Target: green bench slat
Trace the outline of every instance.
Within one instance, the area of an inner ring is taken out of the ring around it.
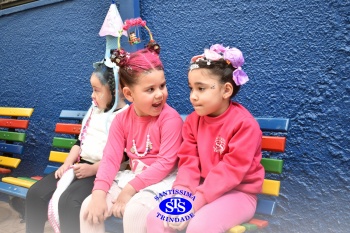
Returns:
[[[0,131],[0,140],[13,141],[20,142],[24,142],[26,137],[26,134],[24,133],[13,132],[5,131]]]
[[[241,225],[246,228],[246,231],[252,231],[257,229],[257,226],[253,224],[248,223],[245,223],[241,224]]]
[[[86,111],[82,111],[68,110],[62,110],[60,115],[59,117],[60,119],[75,120],[82,120],[84,117],[86,113]]]
[[[23,146],[21,145],[12,144],[0,143],[0,152],[15,154],[23,154]]]
[[[261,163],[263,165],[266,172],[281,174],[283,169],[283,160],[267,158],[262,158]]]
[[[58,137],[54,137],[52,145],[55,147],[60,148],[70,149],[76,142],[78,140],[76,139],[62,138]]]

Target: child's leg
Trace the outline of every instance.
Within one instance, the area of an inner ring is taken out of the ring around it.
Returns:
[[[43,178],[39,181],[32,185],[28,191],[26,198],[26,206],[25,210],[26,212],[25,216],[26,226],[26,233],[37,233],[44,232],[45,221],[46,222],[48,218],[48,204],[57,186],[57,179],[56,181],[54,173],[49,174]]]
[[[126,207],[123,218],[124,233],[147,233],[146,225],[147,217],[150,212],[159,204],[154,198],[155,194],[151,192],[145,191],[141,191],[136,194],[131,198]]]
[[[104,233],[105,229],[104,222],[100,224],[95,225],[92,225],[86,221],[83,217],[83,213],[84,213],[91,200],[91,195],[89,195],[84,201],[81,207],[80,214],[80,232],[83,233]],[[108,212],[112,207],[113,205],[112,201],[116,199],[122,190],[119,188],[115,182],[113,182],[113,184],[110,189],[107,195],[106,200],[108,208]]]
[[[157,213],[159,212],[163,214],[159,208],[157,207],[156,207],[148,214],[147,219],[147,233],[175,233],[178,231],[171,229],[173,228],[165,227],[163,221],[159,218],[157,218]],[[158,203],[159,205],[159,202]]]
[[[241,192],[233,190],[224,195],[216,200],[202,207],[199,211],[195,213],[195,217],[191,220],[187,228],[186,233],[200,233],[204,232],[209,233],[221,233],[225,232],[232,227],[250,220],[253,216],[255,212],[256,206],[257,201],[255,195],[248,194]]]
[[[82,203],[85,199],[90,194],[93,187],[93,183],[95,178],[95,176],[85,178],[81,179],[75,179],[62,194],[59,200],[59,205],[58,205],[61,233],[80,232],[79,221],[79,215]]]

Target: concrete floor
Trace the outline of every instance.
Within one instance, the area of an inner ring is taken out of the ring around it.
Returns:
[[[23,223],[18,213],[11,208],[7,201],[1,200],[0,201],[0,233],[25,233],[25,223]],[[45,233],[54,233],[54,232],[49,224],[50,223],[47,223],[45,229]]]

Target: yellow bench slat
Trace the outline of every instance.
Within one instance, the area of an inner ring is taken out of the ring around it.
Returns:
[[[8,183],[19,186],[27,188],[30,188],[35,182],[36,181],[31,181],[17,178],[13,177],[5,177],[1,179],[3,180],[2,181],[6,183]]]
[[[234,227],[233,227],[228,230],[228,233],[242,233],[246,231],[246,228],[244,226],[238,225]]]
[[[65,160],[69,153],[67,152],[51,151],[49,157],[49,161],[54,162],[64,163]]]
[[[0,156],[0,165],[3,166],[13,168],[17,168],[19,164],[21,161],[21,159],[9,157],[4,156]]]
[[[267,179],[264,179],[263,185],[261,193],[266,195],[279,196],[280,186],[280,181]]]
[[[20,108],[4,107],[0,107],[0,115],[4,116],[8,116],[25,117],[30,117],[32,114],[34,110],[33,108]]]

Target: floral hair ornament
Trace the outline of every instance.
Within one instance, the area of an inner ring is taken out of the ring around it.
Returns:
[[[129,36],[128,37],[128,41],[130,45],[134,45],[139,43],[141,42],[140,35],[140,27],[144,28],[148,31],[150,39],[149,43],[145,46],[150,50],[153,51],[158,54],[160,53],[160,48],[159,44],[157,44],[153,38],[153,36],[149,28],[147,27],[146,22],[139,17],[140,18],[136,18],[125,20],[125,22],[123,28],[119,32],[119,34],[117,42],[117,49],[113,50],[111,50],[111,61],[115,63],[120,67],[126,67],[127,70],[132,68],[128,66],[127,65],[128,61],[130,57],[130,53],[125,51],[122,47],[121,49],[120,40],[123,33],[123,32],[127,31]]]
[[[247,74],[241,68],[244,63],[244,58],[242,52],[238,49],[234,47],[231,48],[222,46],[221,44],[214,44],[208,49],[204,49],[204,54],[196,56],[191,59],[191,63],[190,70],[194,69],[199,68],[198,64],[195,64],[199,61],[207,61],[207,65],[210,65],[212,61],[218,61],[221,59],[226,60],[227,64],[231,64],[235,69],[233,72],[233,79],[236,85],[239,86],[245,84],[249,79]]]

